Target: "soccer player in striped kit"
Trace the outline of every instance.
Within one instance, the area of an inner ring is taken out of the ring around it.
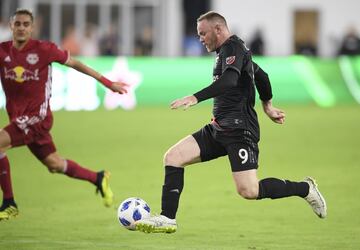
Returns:
[[[73,178],[89,181],[96,186],[96,190],[101,194],[105,206],[110,207],[113,202],[113,194],[109,184],[109,172],[105,171],[94,172],[69,159],[65,159],[58,154],[50,133],[53,122],[53,118],[49,103],[51,92],[52,75],[51,64],[55,62],[66,65],[94,78],[113,91],[122,94],[127,93],[127,84],[122,82],[113,82],[69,55],[67,51],[62,50],[51,42],[31,39],[34,23],[34,18],[32,12],[26,9],[18,9],[11,18],[10,25],[13,36],[12,41],[0,43],[0,70],[2,86],[6,97],[6,109],[10,120],[9,124],[0,130],[0,184],[3,194],[3,201],[0,210],[0,220],[14,218],[19,212],[12,189],[9,161],[6,155],[6,150],[15,147],[26,145],[29,149],[48,169],[52,173],[61,173]]]

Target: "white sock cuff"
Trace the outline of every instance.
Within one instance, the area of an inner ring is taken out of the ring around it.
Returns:
[[[2,159],[6,157],[7,156],[6,153],[4,153],[0,152],[0,159]]]
[[[68,165],[68,162],[65,158],[64,160],[64,164],[63,173],[66,173]]]

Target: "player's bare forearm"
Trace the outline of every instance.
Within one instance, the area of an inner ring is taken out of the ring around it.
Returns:
[[[94,78],[99,81],[102,75],[96,71],[79,61],[71,57],[70,58],[66,63],[66,65],[80,72],[90,76]]]
[[[196,105],[198,102],[197,98],[193,95],[189,96],[187,96],[176,100],[171,103],[171,109],[176,109],[182,106],[184,107],[184,111],[185,110],[191,106]]]
[[[130,86],[126,83],[122,82],[113,82],[108,79],[100,74],[100,73],[91,68],[79,61],[71,57],[70,58],[66,63],[66,65],[80,72],[90,76],[102,83],[104,86],[115,92],[122,94],[124,94],[128,92],[127,88]]]
[[[283,124],[285,121],[285,112],[279,109],[272,106],[272,101],[270,100],[266,101],[263,101],[262,104],[264,112],[267,114],[270,119],[276,123],[281,124]]]

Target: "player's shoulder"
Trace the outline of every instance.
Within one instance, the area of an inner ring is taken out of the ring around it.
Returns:
[[[40,53],[45,53],[43,54],[50,53],[55,49],[57,49],[57,45],[54,43],[50,41],[44,40],[31,40],[31,44],[32,43],[30,47],[33,49],[34,49]]]
[[[236,51],[240,52],[247,53],[249,50],[246,45],[244,41],[237,36],[235,35],[233,35],[223,44],[222,49],[224,51],[230,51],[234,52]]]
[[[44,40],[33,40],[35,46],[39,48],[40,49],[45,49],[43,50],[49,49],[55,47],[57,47],[56,44],[50,41]]]
[[[5,42],[1,42],[0,45],[0,49],[6,51],[10,49],[12,45],[12,41],[3,41]]]
[[[5,42],[1,42],[0,45],[0,57],[2,58],[6,56],[9,52],[12,45],[12,42],[11,41],[7,41]]]

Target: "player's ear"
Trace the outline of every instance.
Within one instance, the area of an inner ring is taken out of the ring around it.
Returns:
[[[217,35],[221,33],[221,28],[220,24],[215,24],[215,32]]]

